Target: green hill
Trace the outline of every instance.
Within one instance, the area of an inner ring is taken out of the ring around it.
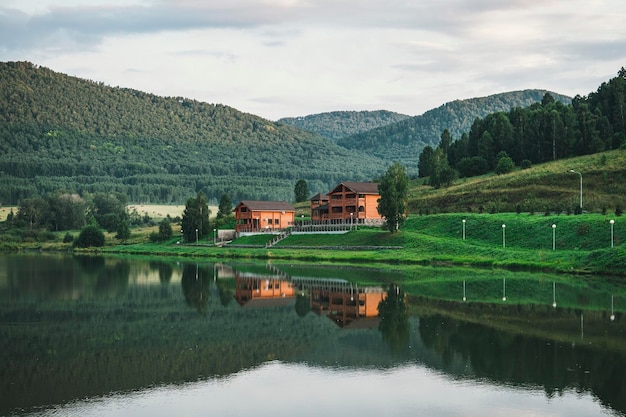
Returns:
[[[525,90],[498,94],[485,97],[453,101],[414,117],[365,132],[340,139],[338,143],[346,148],[361,150],[381,157],[386,160],[400,162],[406,166],[409,173],[413,175],[417,175],[417,164],[419,155],[423,148],[428,145],[436,147],[440,140],[441,134],[444,129],[448,129],[454,138],[458,139],[462,133],[469,131],[475,119],[496,112],[509,110],[516,107],[526,107],[541,101],[547,90]],[[555,93],[549,92],[555,100],[570,104],[571,98]]]
[[[61,189],[85,193],[108,191],[122,192],[133,202],[181,203],[200,190],[211,199],[219,199],[222,193],[228,193],[233,201],[245,198],[292,200],[294,184],[301,178],[307,180],[310,192],[324,192],[346,178],[357,181],[370,179],[384,172],[385,163],[378,158],[357,150],[347,150],[317,135],[241,112],[225,105],[204,103],[181,97],[161,97],[135,90],[107,86],[102,83],[72,77],[26,62],[0,63],[0,204],[15,204],[23,198],[46,194]]]
[[[501,175],[491,174],[457,180],[449,187],[437,189],[423,184],[422,180],[412,181],[409,200],[409,212],[414,213],[429,214],[452,212],[478,212],[493,213],[498,212],[553,213],[573,212],[580,203],[580,177],[569,170],[581,171],[583,178],[583,209],[587,212],[602,212],[613,213],[617,205],[623,210],[626,206],[626,149],[620,149],[535,165],[527,169],[518,169],[513,172]]]
[[[277,122],[294,126],[306,131],[318,134],[322,136],[335,141],[341,138],[368,131],[373,129],[402,121],[411,117],[410,116],[383,110],[377,111],[339,111],[310,115],[302,117],[286,118],[281,119]]]

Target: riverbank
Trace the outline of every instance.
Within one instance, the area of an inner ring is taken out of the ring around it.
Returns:
[[[511,270],[526,270],[564,273],[626,276],[626,248],[623,243],[626,236],[626,220],[620,217],[597,214],[571,215],[537,215],[506,213],[488,214],[466,213],[410,216],[401,230],[393,234],[378,228],[360,227],[344,234],[292,235],[270,248],[264,247],[272,235],[259,235],[240,238],[225,246],[215,246],[211,236],[190,244],[181,244],[178,236],[164,243],[149,243],[149,235],[154,228],[133,229],[131,239],[121,244],[112,234],[107,234],[105,247],[75,251],[130,255],[163,256],[215,259],[289,260],[307,262],[337,262],[357,264],[418,265],[448,265],[503,268]],[[73,251],[71,243],[61,243],[61,233],[57,241],[45,242],[3,243],[2,250]]]
[[[626,276],[626,250],[622,242],[626,232],[626,222],[619,218],[611,224],[609,216],[599,215],[537,215],[503,213],[497,214],[446,214],[410,217],[398,233],[392,234],[377,228],[360,228],[341,235],[292,235],[271,248],[265,248],[265,242],[271,238],[265,235],[241,238],[223,247],[215,247],[212,241],[200,241],[196,244],[178,244],[174,241],[163,244],[139,244],[110,246],[101,250],[108,253],[200,257],[219,259],[252,259],[327,262],[409,264],[436,265],[441,264],[480,267],[496,267],[514,270],[529,270],[564,273],[613,275]]]

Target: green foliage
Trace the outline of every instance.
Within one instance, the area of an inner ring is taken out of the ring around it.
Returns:
[[[406,174],[406,167],[397,162],[391,166],[383,176],[379,185],[379,192],[381,197],[378,201],[378,212],[385,220],[386,228],[393,233],[397,232],[404,222],[406,214],[406,201],[408,194],[408,178]]]
[[[83,228],[77,238],[74,242],[74,247],[80,248],[99,247],[104,246],[105,240],[104,233],[97,226],[93,225],[88,225]]]
[[[301,179],[296,182],[294,189],[295,199],[295,200],[298,204],[298,202],[303,202],[307,201],[309,197],[308,185],[306,181],[307,180]]]
[[[446,187],[450,185],[456,177],[456,173],[448,164],[447,158],[443,152],[442,148],[438,147],[435,151],[433,155],[431,164],[432,170],[429,181],[429,184],[435,188]]]
[[[398,161],[408,167],[408,174],[412,176],[417,175],[418,158],[425,146],[435,147],[439,143],[443,130],[447,129],[452,138],[457,138],[470,129],[474,120],[478,117],[484,117],[495,112],[508,111],[513,108],[524,107],[540,102],[545,94],[546,90],[526,90],[493,95],[486,97],[453,101],[415,117],[340,139],[338,143],[347,148],[367,151],[380,156],[388,162]],[[559,103],[569,103],[571,98],[551,93]],[[453,168],[460,157],[454,161],[449,161]],[[451,146],[449,152],[457,152],[457,148]]]
[[[182,203],[190,196],[202,191],[211,201],[217,201],[226,190],[233,200],[248,199],[292,200],[294,181],[299,178],[307,179],[311,192],[324,192],[346,178],[346,172],[350,173],[350,180],[364,181],[380,174],[381,159],[371,154],[343,148],[322,137],[238,111],[225,105],[204,103],[179,97],[160,97],[135,90],[109,87],[103,84],[71,77],[25,62],[0,63],[0,203],[19,204],[23,199],[49,195],[59,190],[82,195],[117,192],[138,203]]]
[[[193,242],[207,235],[211,231],[209,221],[210,210],[208,208],[206,197],[203,193],[199,192],[195,198],[188,198],[183,214],[181,224],[185,242]]]
[[[71,233],[67,232],[64,236],[63,241],[63,243],[72,243],[74,241],[74,237]]]
[[[172,238],[173,234],[173,232],[170,221],[166,219],[163,219],[159,224],[158,240],[161,241],[166,241]]]
[[[515,165],[513,161],[510,157],[506,156],[502,156],[498,161],[495,171],[498,175],[505,174],[511,172],[512,172],[515,167]]]
[[[380,127],[396,123],[409,118],[409,116],[382,110],[380,111],[338,111],[305,116],[306,117],[284,118],[277,122],[294,126],[306,131],[318,134],[329,139],[335,140],[352,135],[368,131]]]
[[[232,206],[232,202],[228,194],[225,193],[221,196],[218,207],[217,219],[221,220],[230,216],[232,216],[233,207]]]
[[[131,237],[131,233],[129,223],[128,216],[124,216],[118,223],[116,231],[117,232],[115,237],[120,240],[124,241],[130,238]]]

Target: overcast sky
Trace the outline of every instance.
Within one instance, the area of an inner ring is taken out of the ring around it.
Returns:
[[[165,96],[181,96],[211,103],[220,103],[273,120],[337,110],[389,110],[416,116],[449,101],[531,88],[545,89],[572,96],[589,94],[626,64],[626,4],[620,0],[215,0],[0,0],[0,61],[28,61],[70,75]]]

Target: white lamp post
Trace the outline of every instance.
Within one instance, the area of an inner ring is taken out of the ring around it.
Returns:
[[[355,213],[350,213],[351,219],[350,226],[350,230],[352,230],[353,226],[353,214]]]
[[[614,246],[614,220],[612,219],[610,220],[611,236],[611,248],[615,247]]]
[[[582,215],[583,201],[583,186],[582,173],[574,170],[570,170],[569,172],[578,174],[580,177],[580,205],[581,213]]]
[[[506,225],[504,224],[502,224],[502,240],[503,248],[507,247],[506,246],[506,232],[505,234]]]
[[[503,278],[503,294],[502,301],[506,301],[506,278]]]
[[[463,219],[462,222],[462,236],[463,240],[465,240],[466,234],[465,228],[466,224],[466,219]]]
[[[214,235],[214,245],[216,244],[217,238],[217,233],[216,228],[213,229]]]
[[[466,301],[466,282],[467,281],[463,280],[463,301]]]
[[[195,231],[196,233],[196,246],[198,243],[198,230],[196,227]]]
[[[553,308],[556,308],[557,304],[556,302],[555,291],[555,283],[553,280],[553,302],[552,304]]]
[[[556,224],[552,224],[553,235],[552,238],[553,236],[552,243],[552,249],[555,250],[555,236]]]

